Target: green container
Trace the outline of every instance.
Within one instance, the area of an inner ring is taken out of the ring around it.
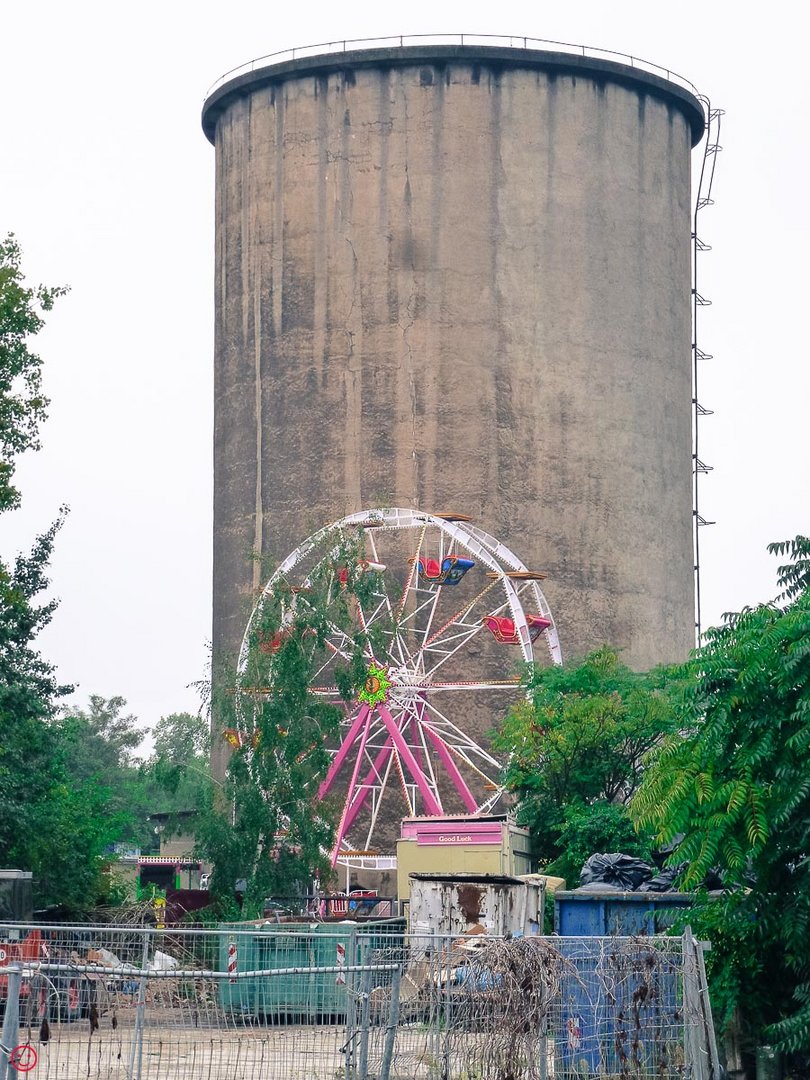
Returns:
[[[361,956],[372,950],[402,946],[404,938],[404,919],[394,918],[375,922],[305,923],[275,924],[249,929],[243,924],[220,924],[220,970],[229,971],[229,959],[235,963],[237,977],[233,980],[222,980],[219,985],[220,1006],[233,1015],[258,1021],[289,1020],[293,1018],[301,1022],[313,1022],[345,1017],[347,1010],[347,987],[356,976],[349,972],[333,970],[354,965]],[[245,972],[285,971],[278,975],[249,975]]]

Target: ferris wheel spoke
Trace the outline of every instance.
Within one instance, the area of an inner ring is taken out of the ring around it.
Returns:
[[[426,729],[424,722],[425,704],[421,703],[419,709],[412,714],[411,721],[411,727],[418,738],[421,745],[421,754],[432,789],[439,798],[439,786],[431,755],[426,737]]]
[[[361,730],[368,728],[368,723],[370,707],[363,703],[352,721],[351,725],[331,763],[326,776],[320,786],[319,795],[322,799],[328,794],[338,774],[350,752]]]
[[[335,654],[334,651],[328,653],[326,659],[313,672],[310,678],[310,682],[313,684],[317,684],[318,680],[324,678],[327,671],[332,668],[335,662]]]
[[[455,613],[430,637],[426,636],[422,649],[426,649],[433,643],[441,638],[445,631],[451,628],[455,625],[464,625],[463,621],[480,601],[496,586],[497,582],[494,581],[489,583],[474,597]]]
[[[410,561],[409,571],[406,580],[404,588],[396,611],[395,622],[399,623],[407,601],[408,594],[415,576],[418,572],[418,561],[428,525],[426,520],[421,529],[415,552]]]
[[[427,708],[431,714],[424,722],[440,736],[444,739],[453,752],[463,755],[465,761],[473,768],[477,768],[469,754],[473,756],[500,772],[502,765],[495,757],[478,744],[455,724],[430,700],[426,699]],[[481,773],[488,780],[490,778]]]
[[[352,663],[352,656],[343,649],[338,647],[334,642],[329,639],[326,639],[325,644],[328,649],[332,650],[335,656],[339,656],[349,663]]]
[[[414,632],[414,618],[424,609],[435,603],[435,598],[432,594],[421,604],[417,604],[416,609],[403,617],[403,612],[407,602],[408,593],[412,585],[415,596],[419,591],[418,574],[415,570],[427,526],[425,524],[421,531],[416,554],[410,565],[410,570],[396,613],[392,604],[382,575],[383,602],[391,627],[390,631],[384,631],[391,639],[388,651],[390,661],[396,666],[413,665],[413,649],[408,640],[408,635]],[[380,557],[375,538],[370,536],[370,546],[375,561],[380,562]],[[383,613],[378,609],[379,614]]]
[[[436,798],[440,802],[437,780],[428,746],[426,742],[422,724],[424,714],[425,704],[422,699],[415,702],[397,703],[389,702],[389,710],[393,719],[427,779]]]
[[[497,680],[463,681],[454,680],[445,682],[438,682],[432,681],[426,682],[420,681],[419,686],[432,692],[451,691],[465,691],[469,692],[513,690],[520,687],[522,681],[518,676],[512,679]]]
[[[369,620],[369,627],[384,619],[388,621],[391,629],[382,631],[387,636],[391,636],[392,640],[388,651],[390,660],[396,665],[404,665],[410,661],[410,651],[400,635],[396,617],[386,584],[385,576],[380,574],[380,591],[374,594],[380,601],[375,611],[373,618]],[[372,550],[375,560],[379,562],[379,557],[376,544],[372,544]]]
[[[429,613],[436,601],[436,591],[430,589],[426,599],[420,601],[419,596],[426,591],[415,586],[412,591],[415,603],[414,608],[394,625],[394,631],[401,643],[400,648],[406,658],[404,662],[412,669],[416,671],[416,655],[425,638],[424,630],[419,627],[419,617]]]
[[[365,639],[364,653],[370,662],[376,662],[373,644],[369,632],[369,625],[366,621],[360,600],[355,597],[357,614],[361,629]]]
[[[437,646],[431,646],[430,653],[445,653],[433,665],[425,671],[425,678],[430,681],[437,670],[454,657],[483,629],[483,624],[474,624],[467,632],[459,634],[453,648],[446,651],[439,650]]]
[[[367,744],[365,756],[369,768],[362,782],[358,785],[351,803],[348,818],[347,829],[351,826],[365,804],[369,796],[386,786],[392,765],[393,744],[389,741],[381,747],[372,758]]]
[[[374,831],[382,802],[382,795],[386,789],[394,762],[393,747],[389,746],[384,761],[379,763],[379,768],[385,768],[381,776],[377,770],[379,781],[373,789],[368,782],[363,792],[363,804],[367,801],[369,793],[372,797],[371,815],[365,842],[366,850],[371,847]],[[362,807],[362,802],[358,807],[357,813]]]
[[[441,814],[442,810],[440,803],[431,789],[424,774],[407,743],[385,704],[380,704],[377,709],[388,729],[397,752],[415,781],[424,802],[427,813],[432,814]]]
[[[337,855],[347,830],[346,822],[353,793],[356,789],[357,777],[362,765],[369,728],[368,706],[364,716],[362,708],[352,730],[357,730],[357,723],[361,721],[362,725],[360,737],[360,743],[349,784],[348,793],[344,805],[336,834],[333,854],[332,865],[334,866],[337,860]],[[329,789],[322,785],[318,792],[321,799]],[[339,765],[332,778],[337,775],[340,765]],[[347,745],[349,737],[344,742],[344,746]]]
[[[400,784],[400,786],[408,811],[409,816],[413,816],[416,812],[415,799],[412,799],[411,794],[405,776],[400,755],[395,746],[392,750],[393,760]]]

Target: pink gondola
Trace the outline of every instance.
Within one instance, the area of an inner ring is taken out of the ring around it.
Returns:
[[[519,638],[514,621],[510,618],[503,616],[486,616],[483,621],[498,642],[506,644],[520,644]],[[552,625],[551,620],[541,616],[526,614],[526,620],[531,641],[535,641],[541,633]]]
[[[288,635],[279,631],[268,637],[263,631],[259,631],[257,637],[258,650],[262,653],[272,655],[278,652],[285,639]]]
[[[363,571],[373,571],[379,573],[384,572],[386,568],[384,564],[363,558],[358,560],[358,566]],[[349,578],[349,568],[345,566],[338,568],[337,575],[339,584],[343,587],[347,586]]]

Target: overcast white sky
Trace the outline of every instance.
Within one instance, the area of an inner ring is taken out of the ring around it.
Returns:
[[[701,399],[717,413],[702,424],[701,457],[716,468],[702,483],[702,512],[718,523],[702,533],[704,626],[719,620],[722,612],[772,597],[774,560],[765,554],[766,542],[808,532],[807,406],[810,387],[806,345],[810,83],[806,77],[806,47],[791,30],[797,5],[735,6],[696,2],[438,3],[261,4],[242,0],[125,4],[29,0],[4,7],[0,45],[0,235],[14,230],[23,246],[29,280],[72,285],[38,340],[51,407],[41,450],[20,463],[23,509],[0,520],[0,552],[9,557],[50,524],[63,502],[72,510],[57,543],[51,578],[62,605],[39,645],[83,704],[90,693],[123,695],[145,726],[170,712],[198,707],[191,683],[204,675],[210,633],[214,155],[198,121],[205,89],[223,72],[252,58],[285,48],[338,39],[400,34],[461,32],[528,35],[620,50],[670,68],[687,77],[726,112],[713,208],[704,212],[702,234],[714,249],[702,258],[701,291],[714,302],[703,318],[702,347],[715,356],[703,368]]]

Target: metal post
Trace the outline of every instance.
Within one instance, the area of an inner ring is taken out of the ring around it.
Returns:
[[[703,1022],[698,971],[697,948],[690,926],[685,926],[682,940],[682,970],[684,997],[684,1048],[686,1065],[690,1069],[693,1080],[709,1080],[709,1052],[704,1040],[706,1033]]]
[[[9,1056],[18,1044],[19,1038],[19,1002],[22,978],[22,970],[17,964],[4,969],[7,979],[7,992],[5,1012],[2,1029],[2,1050],[0,1050],[0,1080],[7,1080],[9,1072]]]
[[[358,1080],[368,1080],[368,1058],[370,1027],[370,987],[372,973],[370,969],[368,954],[369,950],[368,942],[361,940],[360,949],[360,963],[363,968],[360,985],[360,998],[361,1020]]]
[[[391,996],[388,1019],[388,1025],[386,1031],[380,1075],[380,1080],[389,1080],[399,1016],[400,987],[401,979],[401,970],[398,965],[393,972],[391,988]]]
[[[699,991],[703,1021],[707,1039],[711,1070],[710,1076],[711,1080],[719,1080],[721,1073],[718,1050],[709,993],[705,964],[704,951],[707,946],[705,942],[699,941],[695,943],[698,967]]]
[[[357,1033],[357,1020],[356,987],[358,976],[356,969],[357,959],[357,946],[356,931],[352,930],[350,936],[347,959],[348,965],[346,1002],[347,1006],[346,1017],[345,1066],[345,1080],[352,1080],[355,1076],[355,1041]]]
[[[130,1080],[140,1080],[142,1063],[144,1015],[145,1011],[146,971],[148,962],[149,946],[149,933],[145,931],[143,939],[143,946],[141,966],[141,977],[139,983],[135,1022],[132,1038],[129,1073]]]
[[[442,1041],[441,1059],[443,1063],[443,1075],[450,1077],[451,1037],[450,1031],[452,1022],[451,1009],[451,961],[452,939],[447,936],[442,947],[442,952],[446,962],[445,975],[445,981],[443,985],[443,1015],[439,1036]]]

